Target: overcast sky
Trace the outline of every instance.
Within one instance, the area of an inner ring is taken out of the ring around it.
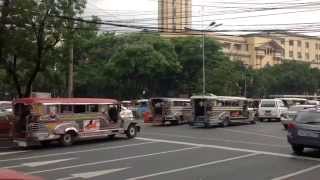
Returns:
[[[224,24],[216,29],[220,30],[234,30],[239,29],[243,30],[254,29],[297,29],[303,33],[320,34],[320,22],[320,2],[315,0],[231,0],[193,0],[192,15],[192,20],[193,28],[199,29],[203,26],[207,26],[210,22],[215,21],[218,23]],[[86,14],[91,14],[101,16],[99,17],[106,21],[114,21],[127,24],[140,24],[140,25],[156,27],[157,26],[158,6],[158,0],[86,0],[88,1]],[[266,8],[282,8],[282,9],[266,11]],[[313,23],[311,24],[300,24],[302,23]],[[249,16],[259,16],[257,17],[247,17]],[[260,13],[256,11],[260,9]],[[266,23],[268,25],[261,26]],[[286,24],[284,25],[276,25],[278,24]],[[244,10],[248,12],[243,13]]]

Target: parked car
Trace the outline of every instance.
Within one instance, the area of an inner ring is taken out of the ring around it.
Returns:
[[[262,99],[259,105],[258,113],[258,117],[261,122],[265,120],[266,118],[269,122],[270,121],[274,119],[278,121],[280,121],[284,114],[287,113],[288,109],[285,105],[283,101],[279,99]]]
[[[296,116],[299,111],[306,109],[315,107],[315,105],[294,105],[296,106],[291,106],[288,110],[286,114],[285,113],[283,118],[281,118],[281,122],[286,130],[288,126],[288,125]]]
[[[288,124],[288,132],[287,137],[288,141],[291,145],[293,150],[297,155],[301,155],[303,152],[305,147],[306,148],[315,148],[320,149],[320,109],[316,108],[309,108],[311,109],[306,109],[298,112],[297,116],[293,121]]]

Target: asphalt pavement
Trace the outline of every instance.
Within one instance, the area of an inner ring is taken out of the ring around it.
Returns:
[[[50,180],[88,179],[105,180],[138,180],[142,179],[163,180],[243,180],[280,180],[284,179],[297,180],[318,180],[320,176],[320,151],[310,149],[302,156],[295,156],[286,140],[286,133],[280,123],[265,122],[252,125],[239,125],[223,128],[216,127],[210,128],[192,128],[187,125],[173,126],[157,126],[145,125],[136,139],[127,139],[123,137],[118,137],[114,139],[106,139],[80,142],[70,147],[63,147],[54,144],[45,148],[39,147],[28,149],[13,149],[0,152],[0,168],[6,168],[20,171]]]

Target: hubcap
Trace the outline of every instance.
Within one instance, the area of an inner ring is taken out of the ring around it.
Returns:
[[[130,129],[130,134],[133,135],[135,134],[135,128],[133,127],[131,128]]]
[[[65,135],[64,137],[64,141],[68,143],[71,142],[71,136],[69,135]]]

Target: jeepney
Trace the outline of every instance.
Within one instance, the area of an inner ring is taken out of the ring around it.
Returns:
[[[134,138],[140,130],[139,123],[132,119],[123,119],[120,117],[121,105],[117,100],[109,99],[81,98],[23,98],[13,101],[13,107],[15,119],[14,140],[18,145],[23,147],[41,144],[45,145],[53,141],[59,141],[62,145],[67,146],[72,145],[75,141],[83,139],[108,137],[106,136],[114,137],[115,135],[124,134],[129,138]]]
[[[182,98],[150,98],[150,103],[151,115],[152,123],[156,125],[162,125],[166,123],[175,124],[179,124],[188,123],[190,120],[192,115],[191,110],[191,106],[190,99]]]
[[[243,122],[255,124],[254,115],[254,110],[249,110],[248,103],[248,99],[243,97],[220,96],[210,95],[200,95],[191,97],[192,109],[192,119],[189,124],[192,126],[211,127],[209,126],[219,125],[223,127],[229,126],[230,124]]]

